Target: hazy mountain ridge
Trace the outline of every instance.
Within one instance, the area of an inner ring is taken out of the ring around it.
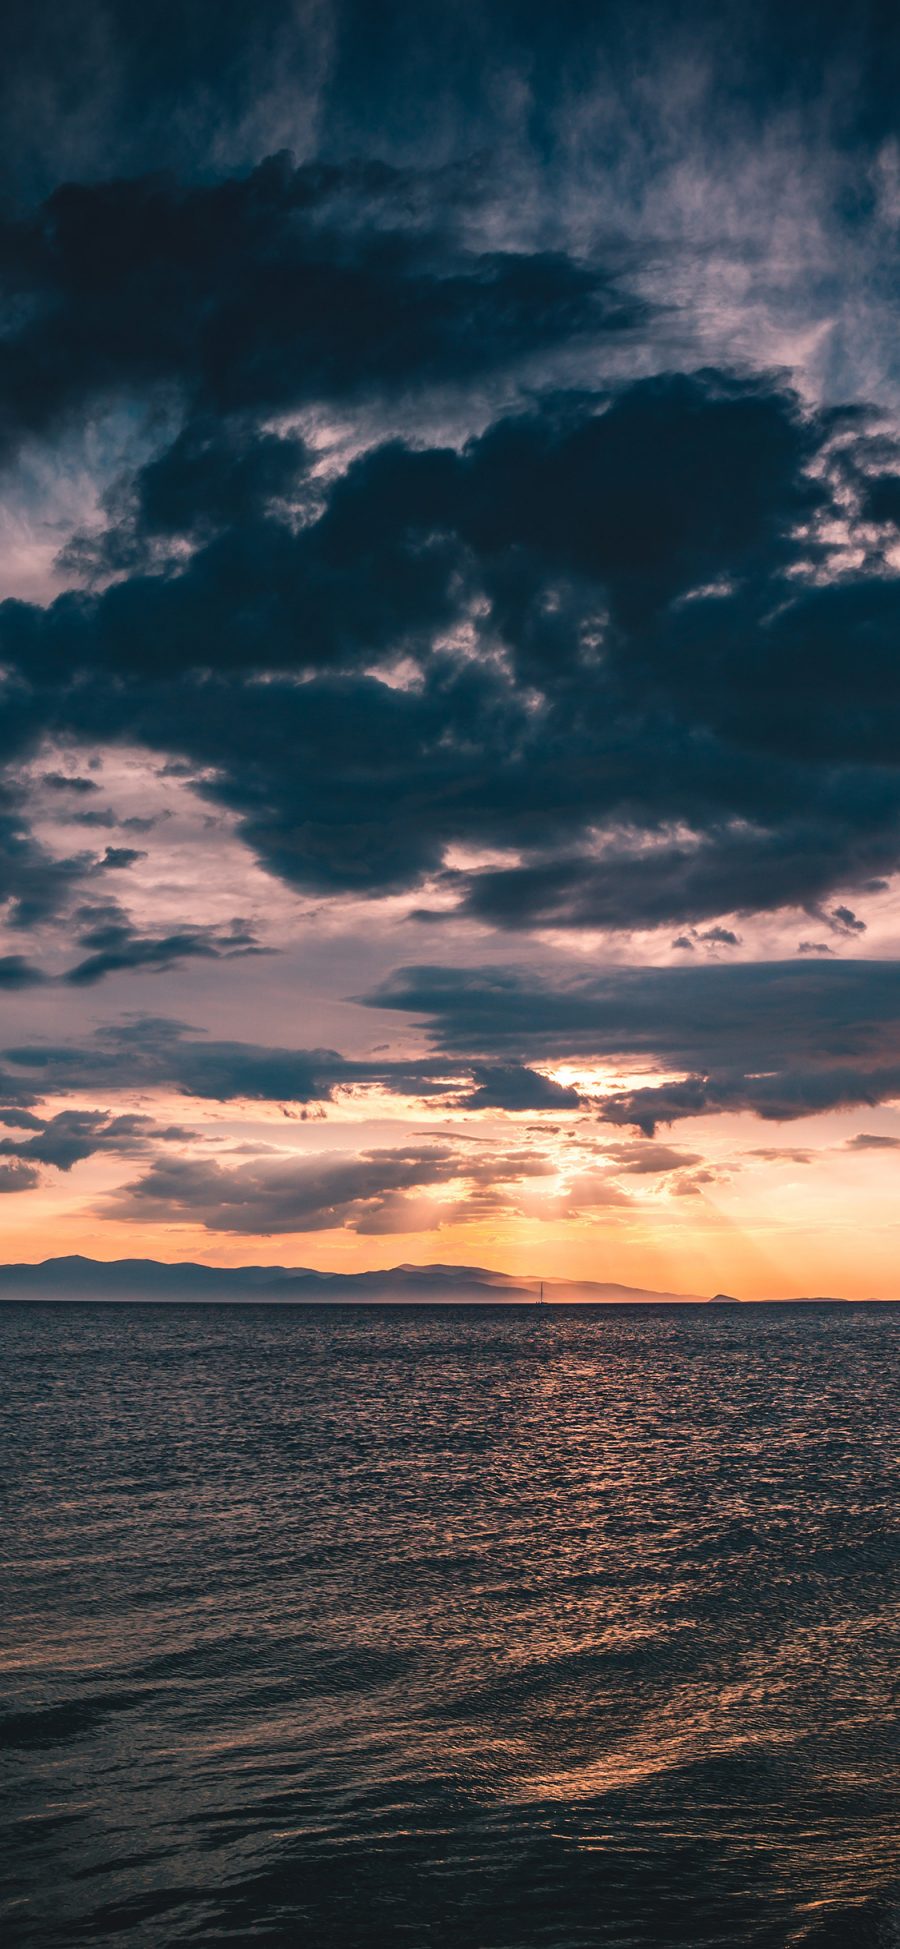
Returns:
[[[422,1266],[403,1264],[393,1268],[355,1273],[327,1272],[309,1268],[274,1266],[215,1267],[196,1262],[166,1262],[149,1259],[95,1260],[78,1254],[34,1263],[0,1264],[0,1301],[21,1299],[235,1303],[369,1303],[535,1304],[542,1283],[482,1267],[433,1264]],[[545,1278],[543,1282],[546,1303],[701,1304],[729,1309],[752,1303],[724,1293],[708,1295],[647,1289],[616,1283]],[[772,1295],[761,1305],[853,1305],[840,1295]],[[888,1299],[869,1303],[899,1303]]]
[[[78,1255],[30,1263],[0,1265],[0,1298],[92,1299],[114,1301],[157,1300],[227,1302],[421,1302],[478,1304],[535,1303],[540,1281],[526,1281],[482,1267],[442,1265],[413,1266],[406,1264],[388,1270],[353,1273],[330,1273],[304,1268],[250,1266],[223,1269],[192,1262],[170,1263],[147,1259],[97,1261]],[[696,1303],[702,1295],[653,1291],[612,1283],[544,1280],[547,1303],[576,1301]]]

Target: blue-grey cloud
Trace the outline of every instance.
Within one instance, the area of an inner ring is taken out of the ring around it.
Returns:
[[[26,1122],[22,1111],[0,1106],[0,1124],[26,1129],[30,1135],[0,1138],[0,1158],[16,1158],[30,1170],[32,1165],[46,1165],[64,1172],[93,1155],[104,1152],[126,1157],[144,1154],[160,1143],[188,1142],[195,1133],[180,1126],[161,1126],[149,1116],[131,1113],[115,1114],[100,1110],[64,1110],[46,1118],[29,1115]]]
[[[465,969],[429,966],[398,971],[368,998],[374,1006],[400,1009],[427,1020],[438,1046],[459,1056],[465,1051],[530,1061],[576,1056],[683,1072],[681,1078],[605,1094],[599,1108],[604,1121],[638,1127],[650,1136],[660,1123],[729,1111],[747,1111],[769,1120],[787,1120],[835,1108],[874,1104],[900,1096],[900,986],[896,962],[835,961],[610,969],[554,983],[517,968]]]
[[[40,1181],[40,1174],[37,1168],[14,1158],[0,1162],[0,1194],[13,1194],[34,1189]]]
[[[231,1168],[217,1162],[157,1160],[145,1174],[114,1194],[108,1208],[113,1216],[137,1218],[144,1222],[153,1217],[203,1225],[207,1230],[268,1235],[343,1227],[365,1234],[430,1228],[439,1216],[431,1204],[417,1210],[413,1194],[421,1197],[461,1178],[476,1199],[484,1190],[493,1197],[497,1185],[548,1176],[553,1167],[531,1149],[508,1153],[477,1152],[442,1141],[408,1143],[348,1156],[333,1152],[306,1158],[262,1158]]]
[[[560,1084],[535,1070],[519,1064],[493,1064],[477,1063],[473,1069],[473,1086],[464,1099],[469,1109],[498,1109],[517,1112],[534,1111],[556,1111],[577,1109],[583,1100],[577,1090]]]
[[[161,971],[191,960],[218,960],[262,953],[254,933],[239,921],[225,928],[200,925],[187,925],[161,933],[145,932],[134,925],[115,902],[92,903],[75,911],[77,946],[88,951],[61,978],[72,987],[90,987],[110,975],[137,969]],[[121,868],[144,856],[126,849],[107,849],[101,866]]]
[[[169,1018],[143,1016],[106,1024],[92,1035],[68,1043],[36,1042],[11,1044],[0,1056],[0,1099],[12,1107],[18,1125],[31,1128],[29,1105],[59,1089],[84,1091],[168,1089],[208,1102],[246,1101],[309,1108],[333,1102],[336,1092],[375,1088],[403,1097],[446,1100],[449,1106],[526,1113],[540,1110],[577,1111],[583,1102],[579,1092],[559,1085],[527,1065],[466,1059],[450,1060],[443,1054],[404,1058],[378,1056],[350,1058],[330,1049],[288,1047],[206,1037]]]

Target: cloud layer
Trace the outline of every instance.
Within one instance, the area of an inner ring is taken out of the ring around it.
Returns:
[[[641,1164],[615,1132],[716,1117],[785,1120],[892,1103],[900,1094],[893,907],[900,868],[900,419],[891,291],[900,177],[893,123],[898,38],[875,8],[734,8],[512,3],[448,25],[447,9],[314,4],[130,9],[55,0],[39,34],[28,8],[8,11],[0,112],[13,174],[0,225],[0,535],[10,542],[0,601],[0,986],[16,1018],[3,1059],[2,1189],[41,1195],[54,1177],[142,1156],[102,1208],[116,1224],[200,1224],[210,1233],[384,1232],[528,1206],[526,1179],[553,1178],[556,1216],[628,1207],[645,1179],[700,1194],[705,1157],[646,1141]],[[240,1162],[207,1152],[216,1131],[184,1132],[162,1105],[168,1099],[359,1120],[356,1151],[271,1157],[257,1127]],[[318,1021],[362,990],[349,1054]],[[501,1136],[528,1116],[541,1136],[532,1173]],[[144,770],[140,802],[115,802],[125,753]],[[557,1135],[608,1148],[557,1165]],[[463,1137],[484,1128],[484,1166],[462,1170]],[[181,779],[191,822],[160,800],[169,778]],[[376,1107],[406,1127],[383,1142],[368,1127]],[[438,1143],[412,1126],[440,1114],[453,1126]]]

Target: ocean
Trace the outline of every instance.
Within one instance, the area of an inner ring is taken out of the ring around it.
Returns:
[[[900,1943],[898,1832],[898,1307],[438,1308],[5,1304],[1,1307],[3,1941],[9,1945],[297,1945],[299,1949],[713,1949],[839,1949]]]

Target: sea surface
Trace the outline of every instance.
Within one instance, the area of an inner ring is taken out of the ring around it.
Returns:
[[[439,1308],[4,1304],[1,1308],[3,1942],[7,1945],[303,1945],[305,1949],[645,1949],[773,1949],[898,1944],[898,1308]]]

